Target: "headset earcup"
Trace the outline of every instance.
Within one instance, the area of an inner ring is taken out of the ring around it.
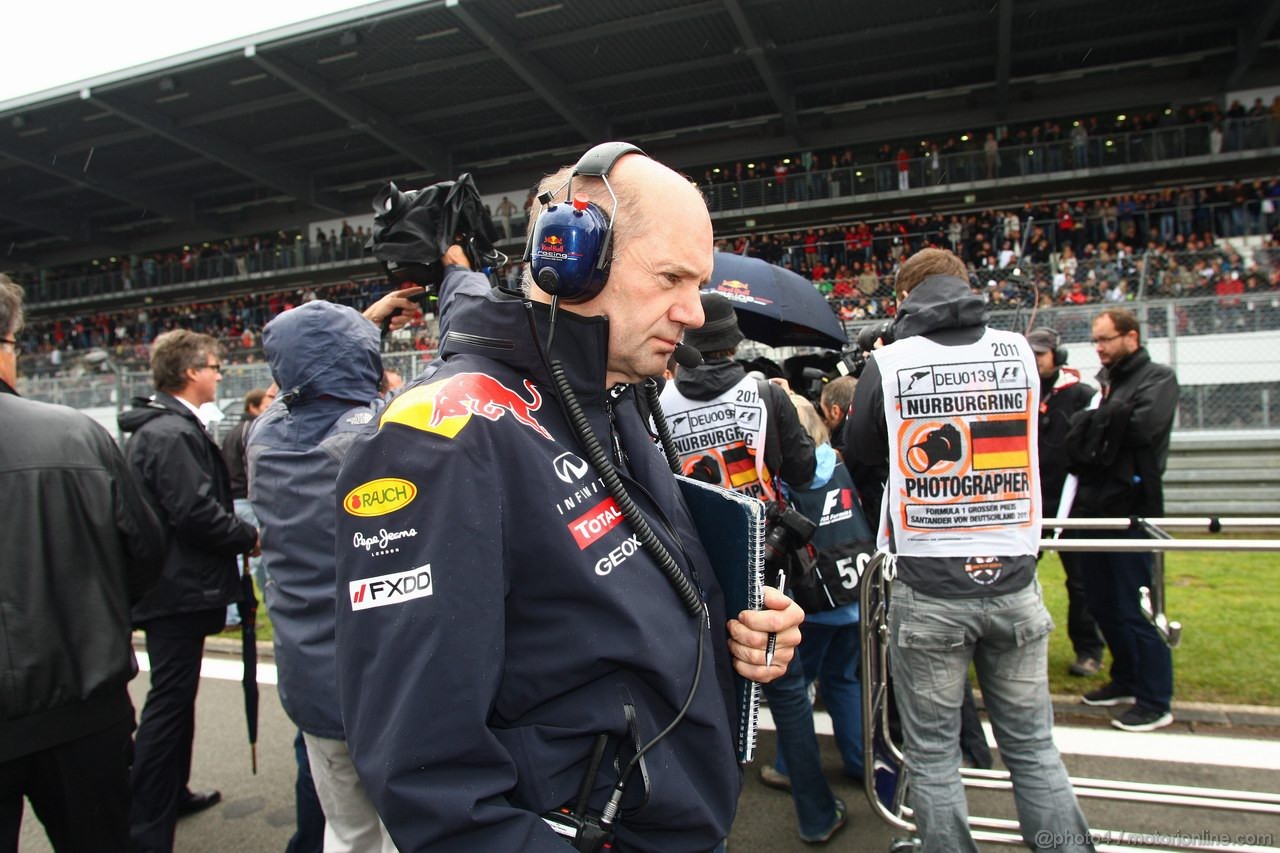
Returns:
[[[586,301],[599,294],[606,281],[608,263],[600,264],[609,230],[607,218],[598,206],[590,203],[580,210],[573,203],[561,202],[547,207],[540,213],[530,236],[529,257],[532,279],[539,288],[568,302]]]
[[[1068,359],[1068,353],[1065,347],[1057,346],[1053,352],[1055,366],[1061,366],[1066,364]]]

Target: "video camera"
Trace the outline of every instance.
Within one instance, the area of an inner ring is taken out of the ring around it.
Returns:
[[[886,345],[894,341],[892,330],[893,319],[889,318],[863,327],[858,333],[856,340],[857,347],[847,349],[841,352],[839,361],[836,366],[836,373],[840,376],[852,376],[856,379],[860,377],[865,368],[868,354],[874,350],[877,341],[881,341]]]
[[[442,257],[452,244],[462,245],[472,270],[487,274],[496,285],[495,268],[508,262],[506,256],[494,248],[498,232],[469,173],[464,173],[455,181],[443,181],[418,190],[402,191],[392,181],[376,195],[372,204],[375,214],[372,234],[365,246],[381,263],[393,286],[422,285],[427,291],[413,299],[422,304],[437,299],[443,272]]]

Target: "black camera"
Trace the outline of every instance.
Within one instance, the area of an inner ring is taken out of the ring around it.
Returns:
[[[414,300],[425,305],[436,298],[444,271],[442,257],[451,244],[461,244],[474,271],[487,273],[496,285],[491,269],[506,262],[507,258],[494,248],[498,233],[469,173],[464,173],[455,181],[443,181],[418,190],[403,191],[391,182],[379,192],[373,202],[374,228],[365,248],[381,262],[391,284],[397,288],[416,283],[427,290]],[[383,327],[384,335],[391,321],[389,316]]]
[[[859,331],[856,337],[857,348],[850,348],[841,352],[839,362],[836,367],[837,373],[841,376],[847,375],[856,378],[860,377],[865,368],[868,354],[874,350],[877,341],[882,341],[885,346],[894,341],[892,329],[893,319],[889,318],[863,327]]]
[[[785,571],[788,557],[801,551],[810,540],[817,528],[817,524],[792,507],[781,508],[777,503],[770,503],[767,517],[767,528],[764,546],[764,561],[768,580],[776,580],[780,571]]]

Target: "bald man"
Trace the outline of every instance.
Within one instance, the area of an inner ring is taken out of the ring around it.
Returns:
[[[723,596],[663,453],[655,446],[637,402],[649,377],[661,375],[685,330],[704,323],[698,291],[712,271],[712,228],[704,202],[687,180],[626,144],[614,143],[587,152],[569,188],[569,168],[544,179],[527,252],[532,268],[523,293],[494,289],[460,263],[447,267],[440,300],[446,324],[440,358],[396,397],[345,458],[339,481],[337,628],[340,696],[352,759],[398,849],[564,851],[579,799],[584,815],[599,815],[621,850],[713,851],[729,833],[741,784],[735,749],[730,670],[763,682],[782,674],[799,640],[800,609],[771,589],[760,612],[726,613]],[[777,632],[777,653],[766,666],[768,632]]]

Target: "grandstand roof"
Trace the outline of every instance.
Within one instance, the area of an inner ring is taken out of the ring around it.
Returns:
[[[514,191],[602,139],[626,138],[678,168],[710,163],[1149,104],[1184,103],[1280,83],[1279,1],[1264,0],[904,0],[852,3],[842,0],[384,0],[370,5],[0,104],[0,268],[53,264],[269,230],[368,212],[372,195],[390,178],[409,188],[471,171],[484,192]]]

